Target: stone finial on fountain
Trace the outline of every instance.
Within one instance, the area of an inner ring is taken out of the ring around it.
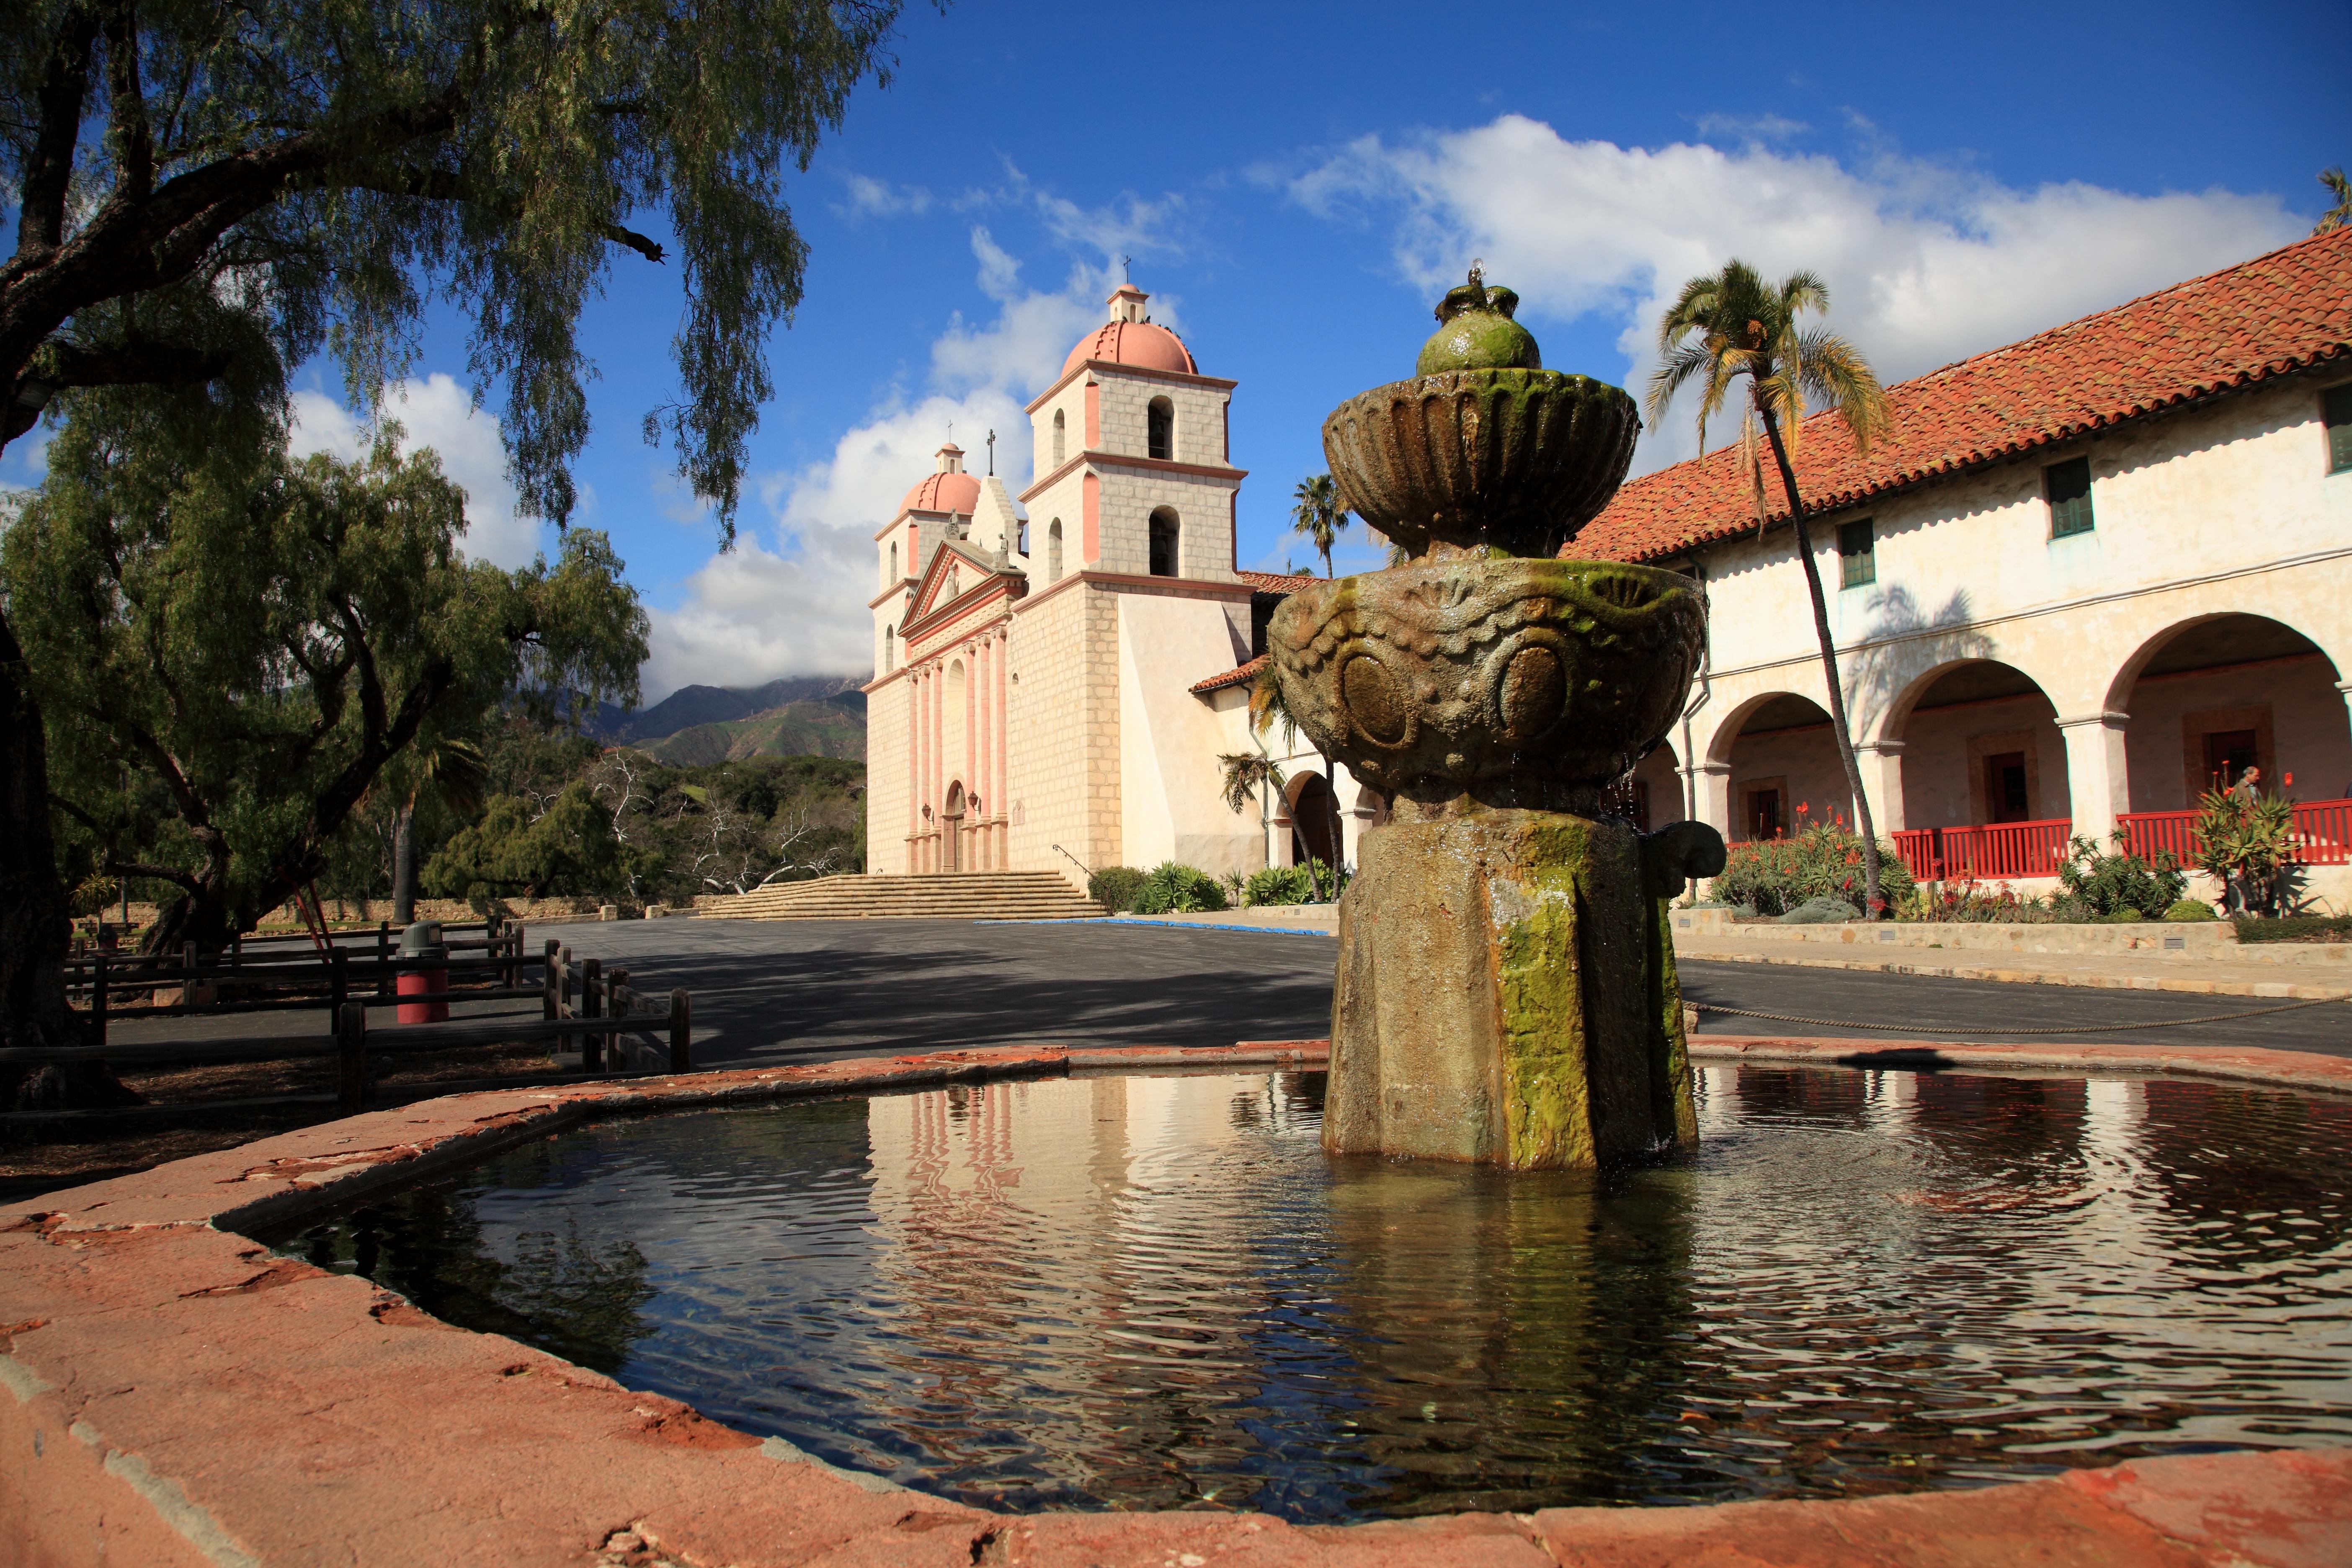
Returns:
[[[1325,455],[1350,507],[1410,553],[1388,571],[1309,584],[1283,602],[1267,641],[1289,710],[1322,750],[1391,798],[1391,821],[1365,836],[1360,872],[1342,900],[1326,1148],[1541,1168],[1604,1167],[1690,1143],[1696,1125],[1664,900],[1722,866],[1721,838],[1703,824],[1678,824],[1647,839],[1604,811],[1604,793],[1662,741],[1686,696],[1706,636],[1706,605],[1694,581],[1656,568],[1554,557],[1622,483],[1640,422],[1627,394],[1591,378],[1543,370],[1536,340],[1513,319],[1517,297],[1477,270],[1445,297],[1414,377],[1351,397],[1325,421]]]

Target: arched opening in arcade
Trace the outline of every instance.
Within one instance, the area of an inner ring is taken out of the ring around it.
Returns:
[[[1852,817],[1852,803],[1826,710],[1804,696],[1780,691],[1756,699],[1737,724],[1724,761],[1731,766],[1728,785],[1733,841],[1761,841],[1792,835],[1810,823]]]
[[[1923,675],[1898,701],[1887,738],[1900,742],[1901,813],[1888,835],[1916,877],[1925,880],[1968,875],[1980,879],[2014,880],[2053,877],[2072,837],[2072,795],[2065,745],[2055,706],[2038,683],[2020,668],[1994,658],[1958,660]]]
[[[1304,865],[1310,857],[1329,865],[1340,865],[1339,842],[1342,828],[1338,798],[1328,778],[1321,772],[1303,770],[1290,774],[1284,787],[1290,837],[1287,865]]]
[[[1990,658],[1957,662],[1925,679],[1894,737],[1903,742],[1904,826],[1916,829],[2063,820],[2071,815],[2071,796],[2064,746],[2054,705],[2032,678],[2011,665]]]
[[[2129,715],[2126,746],[2130,806],[2133,813],[2193,810],[2206,791],[2235,785],[2249,767],[2259,769],[2261,788],[2311,801],[2352,797],[2352,727],[2335,664],[2310,638],[2282,622],[2257,615],[2230,613],[2168,628],[2145,650],[2116,706]]]

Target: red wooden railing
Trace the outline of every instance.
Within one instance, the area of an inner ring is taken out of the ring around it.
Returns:
[[[1901,831],[1892,835],[1896,849],[1916,879],[1927,880],[1969,876],[1980,880],[2051,877],[2065,855],[2072,826],[2071,819],[2048,819],[2040,821]]]
[[[2293,830],[2297,847],[2296,858],[2305,864],[2352,864],[2352,798],[2293,804]],[[2167,850],[2184,865],[2194,863],[2200,848],[2194,830],[2199,810],[2124,813],[2117,820],[2133,853],[2146,856]]]

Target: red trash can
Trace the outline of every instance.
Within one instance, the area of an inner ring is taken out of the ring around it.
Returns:
[[[397,976],[398,1020],[403,1025],[446,1021],[449,1016],[446,995],[449,977],[446,967],[403,967]],[[407,926],[403,934],[399,956],[404,965],[437,960],[446,966],[447,950],[442,940],[442,927],[439,921],[418,921]]]

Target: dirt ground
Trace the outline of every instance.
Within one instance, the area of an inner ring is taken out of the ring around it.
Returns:
[[[286,1061],[123,1068],[119,1079],[151,1103],[199,1106],[207,1101],[232,1101],[276,1095],[318,1095],[321,1101],[267,1107],[228,1106],[196,1121],[166,1126],[134,1121],[107,1128],[102,1122],[61,1124],[0,1143],[0,1200],[20,1198],[144,1169],[174,1159],[230,1147],[289,1129],[335,1118],[333,1061],[329,1057],[312,1057]],[[556,1072],[560,1064],[541,1045],[453,1049],[387,1058],[374,1081],[379,1100],[425,1085]]]

